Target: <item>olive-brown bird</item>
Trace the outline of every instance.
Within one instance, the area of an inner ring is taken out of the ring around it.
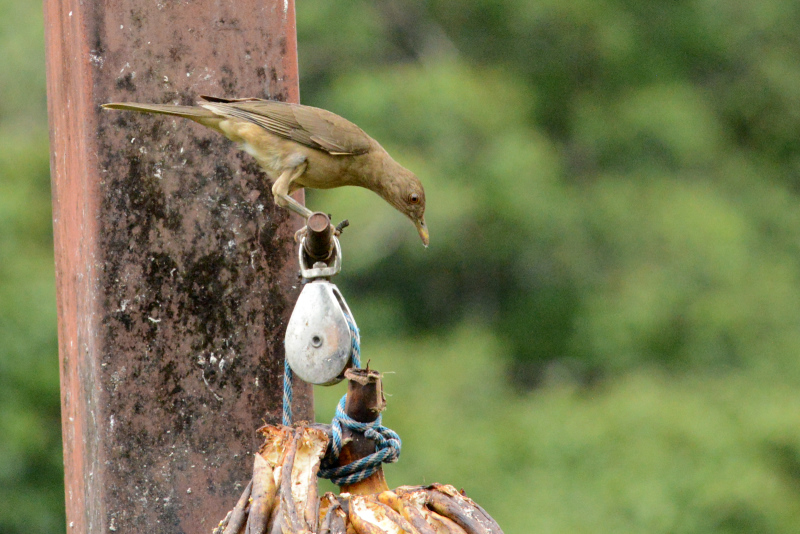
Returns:
[[[429,243],[429,234],[424,220],[425,194],[420,180],[411,172],[393,160],[381,145],[353,123],[329,111],[304,105],[252,98],[242,99],[229,99],[201,96],[197,107],[191,106],[126,103],[104,103],[103,108],[171,115],[187,118],[221,133],[255,158],[273,183],[272,191],[276,204],[294,211],[307,218],[312,212],[288,195],[302,187],[326,189],[348,185],[363,187],[374,191],[414,223],[425,246]]]

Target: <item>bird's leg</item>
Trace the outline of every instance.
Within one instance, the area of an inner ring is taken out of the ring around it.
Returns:
[[[314,213],[304,206],[288,195],[275,195],[276,204],[280,206],[288,209],[295,212],[305,219],[307,219]],[[281,204],[278,199],[282,200],[285,204]]]
[[[298,202],[289,195],[289,189],[293,181],[305,172],[307,165],[305,162],[295,167],[283,171],[271,188],[276,204],[292,211],[307,219],[313,212]]]

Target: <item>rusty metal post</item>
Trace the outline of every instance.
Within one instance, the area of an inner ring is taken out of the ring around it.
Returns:
[[[68,532],[209,532],[240,494],[253,462],[247,456],[259,446],[255,430],[264,422],[280,421],[283,331],[297,293],[293,232],[302,224],[274,206],[268,185],[253,160],[219,135],[189,121],[163,117],[104,112],[98,104],[114,101],[193,103],[197,94],[298,100],[296,44],[293,0],[147,0],[45,0],[47,62],[62,391],[62,408]],[[299,418],[311,418],[310,388],[299,385],[295,392]]]

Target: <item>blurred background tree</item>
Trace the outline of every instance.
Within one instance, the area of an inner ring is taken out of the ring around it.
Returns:
[[[405,438],[401,462],[386,469],[390,485],[441,481],[461,486],[496,517],[506,532],[795,533],[800,512],[800,43],[800,4],[786,0],[757,2],[580,0],[363,1],[297,0],[302,102],[337,111],[362,126],[426,183],[431,247],[424,251],[406,221],[365,191],[342,190],[308,194],[308,204],[354,223],[344,234],[345,270],[338,280],[362,328],[364,357],[383,372],[390,397],[385,421]],[[6,65],[0,78],[0,333],[0,532],[63,532],[58,384],[41,7],[18,0],[0,0],[0,49]],[[318,420],[328,420],[342,388],[317,389]]]

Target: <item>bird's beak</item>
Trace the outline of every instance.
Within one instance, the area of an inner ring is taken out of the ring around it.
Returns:
[[[414,221],[424,246],[427,248],[429,244],[429,233],[426,225],[424,219],[421,219]]]

